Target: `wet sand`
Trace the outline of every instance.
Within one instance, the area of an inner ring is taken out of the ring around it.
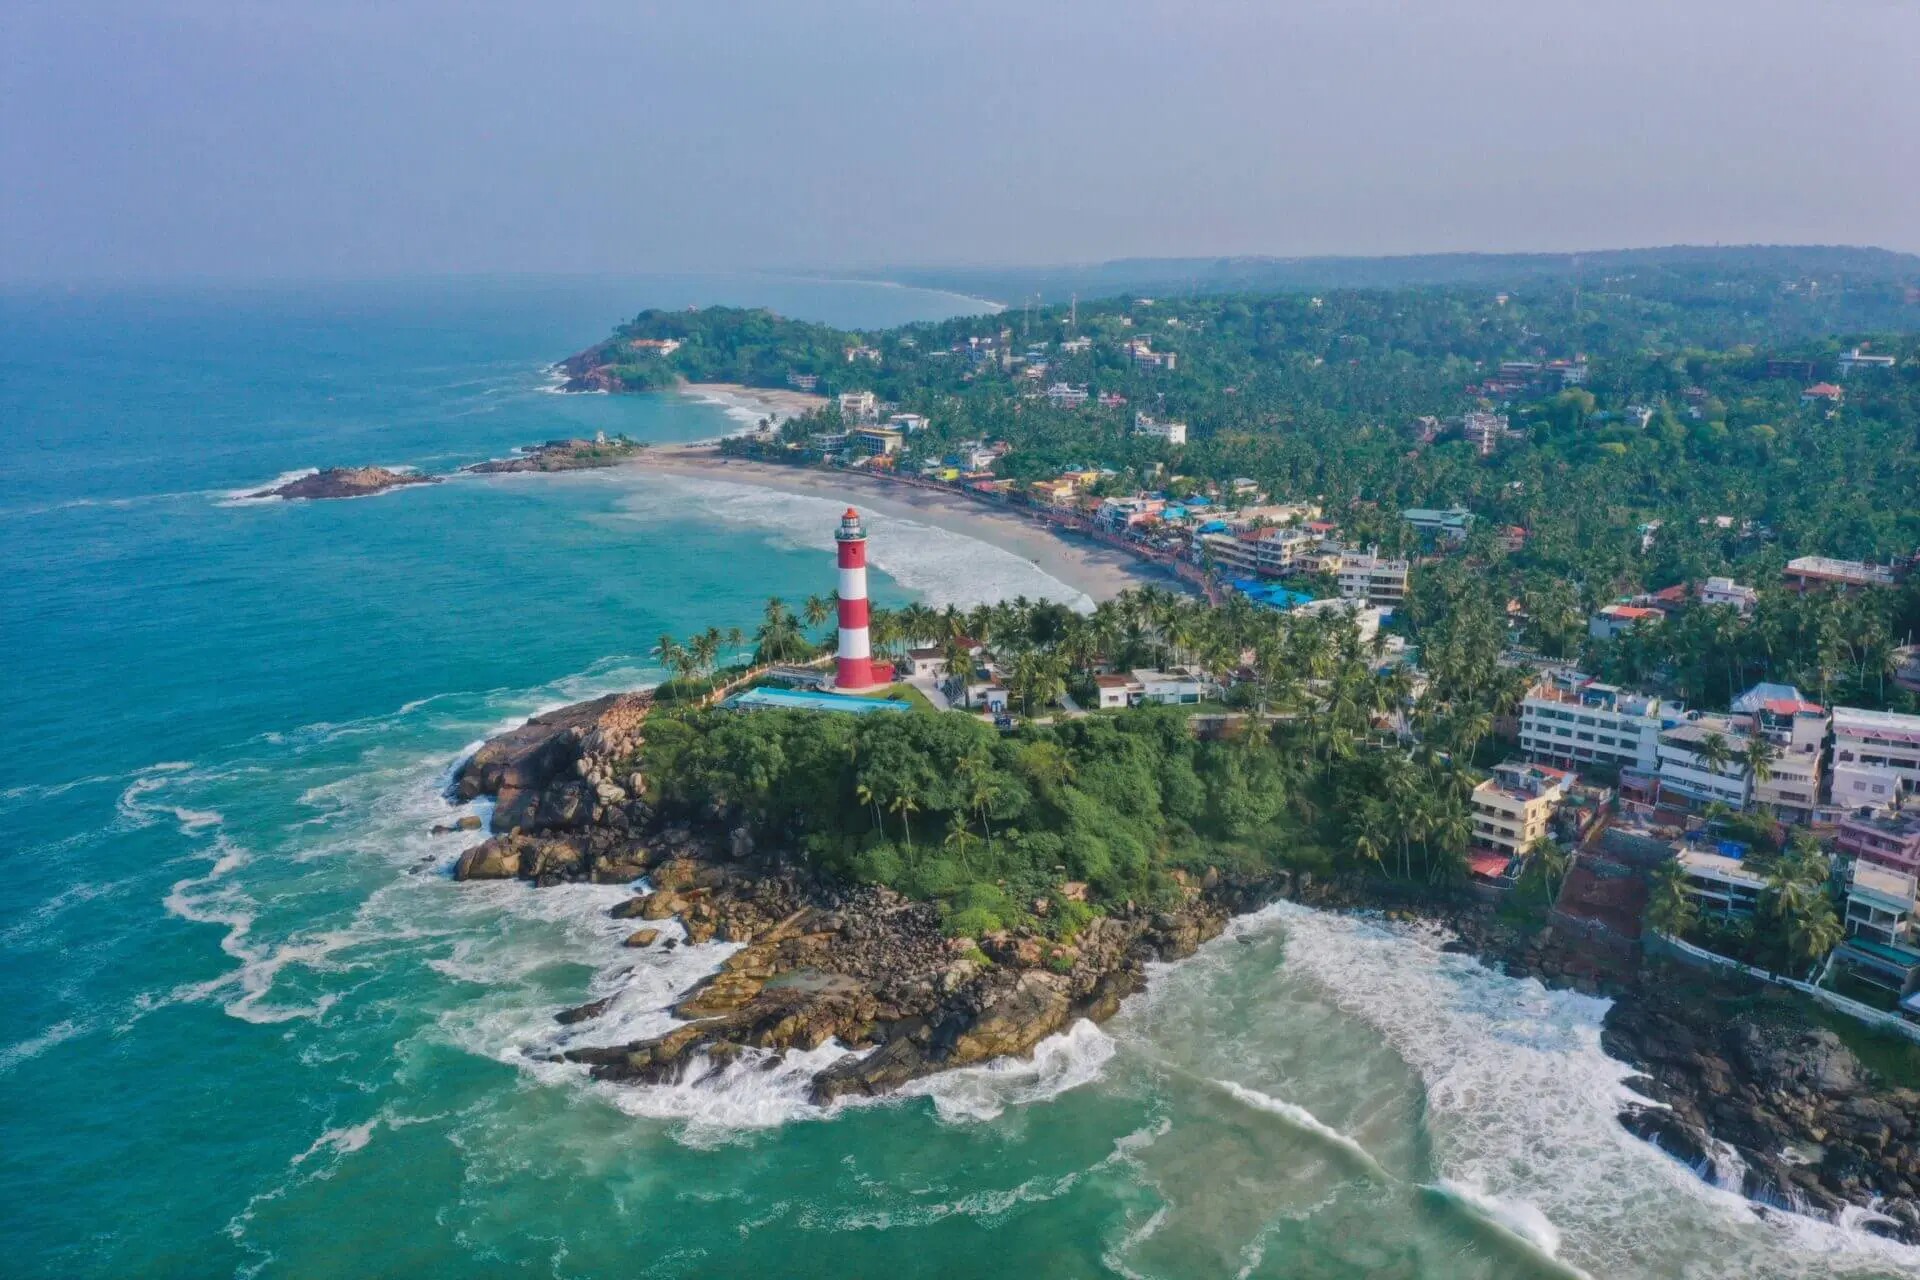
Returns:
[[[661,473],[694,475],[787,492],[826,497],[912,519],[983,541],[1034,563],[1045,572],[1097,601],[1110,600],[1124,591],[1148,584],[1185,591],[1185,584],[1164,569],[1118,549],[1042,525],[1017,510],[995,507],[955,494],[921,488],[855,472],[817,470],[726,457],[710,446],[655,446],[626,466]]]
[[[730,407],[737,406],[779,422],[823,408],[829,403],[827,397],[795,390],[752,387],[735,383],[685,383],[679,389],[680,393],[704,401]]]

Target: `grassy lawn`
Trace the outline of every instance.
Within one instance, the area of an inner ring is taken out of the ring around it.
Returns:
[[[937,710],[927,697],[909,684],[901,683],[894,684],[862,693],[856,696],[909,703],[917,711],[933,712]]]

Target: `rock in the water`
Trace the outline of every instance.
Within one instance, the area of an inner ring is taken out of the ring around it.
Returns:
[[[312,500],[363,497],[401,486],[439,483],[439,478],[410,471],[402,471],[376,466],[323,469],[295,479],[280,486],[250,494],[254,498],[278,498],[290,500]]]
[[[555,1015],[555,1021],[563,1025],[571,1025],[596,1018],[612,1004],[614,996],[607,996],[564,1011]]]
[[[507,836],[490,839],[463,852],[455,867],[454,878],[459,881],[514,878],[521,874],[523,852],[522,843],[515,837]]]
[[[525,448],[513,457],[469,465],[461,470],[482,474],[527,472],[556,472],[611,467],[634,458],[646,446],[625,437],[603,438],[596,439],[576,438],[550,441]]]
[[[623,945],[630,948],[641,948],[650,947],[660,936],[661,931],[657,928],[648,927],[638,930],[626,938]]]

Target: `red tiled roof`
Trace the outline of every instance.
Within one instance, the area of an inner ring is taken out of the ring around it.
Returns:
[[[1469,865],[1472,873],[1489,879],[1498,877],[1504,872],[1509,861],[1508,855],[1496,853],[1476,853],[1469,856]]]

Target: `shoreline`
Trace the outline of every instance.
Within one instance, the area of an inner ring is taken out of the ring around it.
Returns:
[[[1187,585],[1167,570],[1124,551],[1041,524],[1012,509],[990,506],[956,494],[899,483],[879,476],[787,466],[727,456],[708,445],[660,445],[621,467],[665,474],[725,480],[759,488],[865,504],[885,514],[912,519],[981,541],[1033,563],[1044,572],[1099,603],[1146,584],[1187,591]]]
[[[715,941],[745,945],[668,999],[671,1027],[605,1044],[592,1032],[546,1059],[586,1067],[594,1081],[647,1086],[677,1081],[692,1060],[747,1061],[805,1074],[808,1101],[825,1108],[844,1097],[879,1097],[959,1068],[1030,1059],[1043,1041],[1084,1021],[1103,1023],[1153,980],[1151,964],[1180,962],[1245,918],[1279,904],[1439,927],[1447,935],[1439,951],[1467,955],[1488,972],[1607,1000],[1596,1048],[1628,1071],[1607,1122],[1708,1186],[1743,1197],[1757,1220],[1782,1210],[1847,1229],[1857,1210],[1865,1234],[1920,1244],[1920,1212],[1900,1174],[1910,1159],[1900,1116],[1920,1095],[1881,1083],[1833,1034],[1808,1021],[1757,1031],[1749,991],[1718,974],[1684,975],[1544,918],[1512,920],[1469,896],[1287,868],[1187,882],[1181,904],[1149,913],[1127,904],[1095,917],[1067,944],[1024,930],[953,941],[929,904],[818,873],[777,841],[762,844],[736,815],[663,812],[645,799],[640,750],[652,701],[646,694],[615,694],[538,716],[485,742],[452,769],[452,799],[494,797],[488,838],[461,851],[453,879],[632,885],[609,917],[635,926],[625,948],[675,950]],[[613,994],[553,1013],[560,1027],[591,1026],[613,1007]],[[805,1055],[831,1040],[857,1052],[822,1063]],[[1844,1157],[1810,1164],[1791,1153],[1815,1149]]]
[[[713,404],[729,412],[739,410],[755,415],[755,419],[772,418],[776,424],[826,407],[830,403],[827,397],[798,390],[754,387],[738,383],[716,382],[685,382],[674,389],[677,393],[702,403]]]

